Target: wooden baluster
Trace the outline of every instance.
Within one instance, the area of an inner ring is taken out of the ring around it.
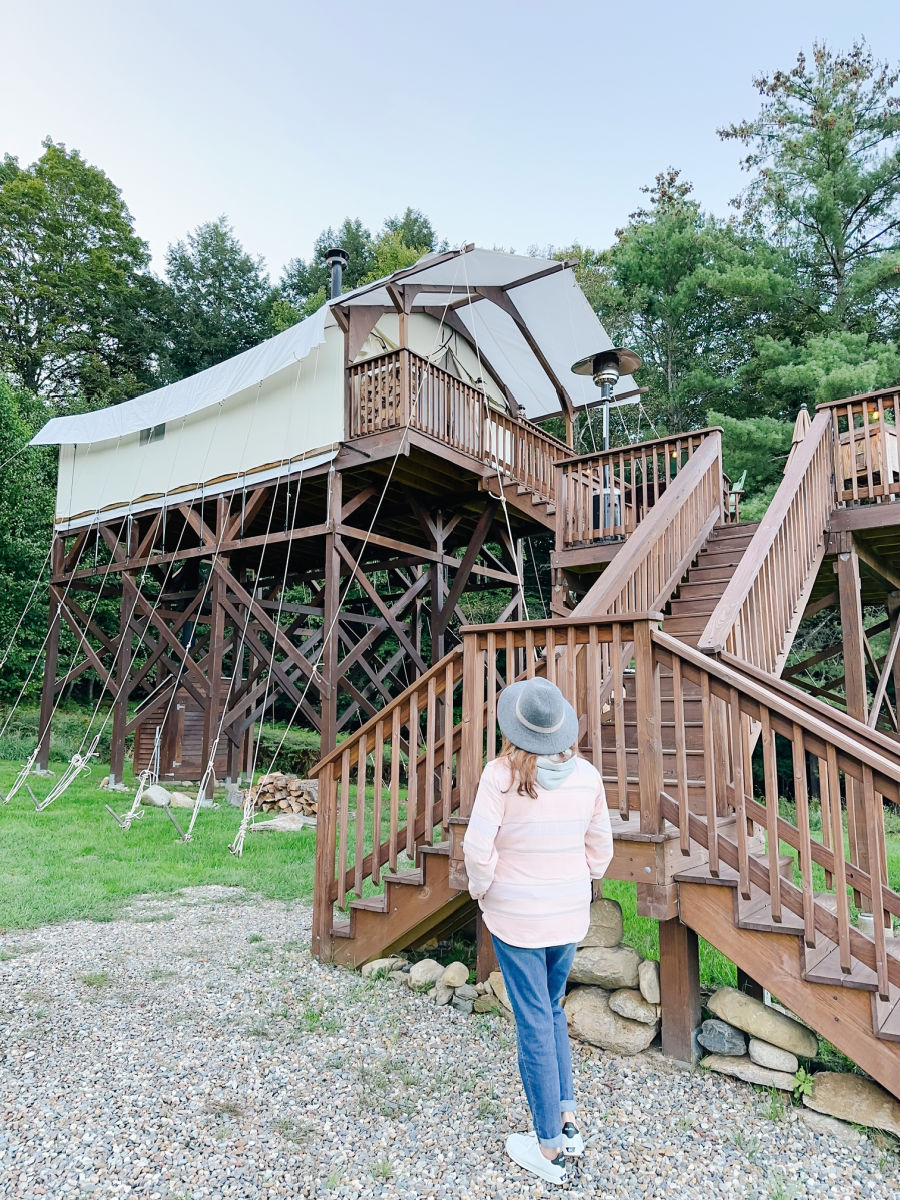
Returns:
[[[425,761],[423,806],[425,826],[424,831],[424,844],[433,845],[435,821],[435,758],[436,702],[436,688],[435,677],[431,676],[428,681],[426,696]]]
[[[775,738],[771,725],[770,711],[765,706],[761,706],[760,713],[761,737],[764,774],[764,800],[766,812],[767,848],[769,872],[769,887],[772,917],[776,921],[782,921],[781,880],[779,861],[780,840],[778,830],[778,793]]]
[[[407,785],[407,796],[406,819],[407,826],[406,847],[407,856],[415,861],[417,849],[416,828],[418,813],[418,775],[417,770],[419,731],[418,714],[418,698],[415,692],[410,695],[409,704]]]
[[[549,626],[544,630],[545,642],[545,646],[546,678],[552,683],[556,684],[557,678],[556,645],[556,634],[553,626]]]
[[[620,815],[624,820],[628,820],[629,812],[624,706],[623,650],[620,624],[616,622],[612,628],[612,652],[613,691],[612,695],[614,710],[616,771]]]
[[[363,863],[366,856],[364,840],[365,828],[366,796],[366,736],[361,736],[357,742],[357,752],[358,756],[357,769],[355,836],[354,890],[358,897],[362,898],[363,874]]]
[[[840,963],[842,971],[849,972],[851,967],[849,937],[849,914],[846,871],[840,797],[840,778],[836,750],[833,745],[829,744],[826,751],[827,755],[829,786],[832,814],[832,850],[834,858],[835,893],[837,902],[837,913]]]
[[[349,747],[343,752],[341,759],[341,779],[339,796],[337,865],[337,878],[338,882],[337,899],[339,907],[344,908],[346,904],[346,882],[348,847],[349,802],[350,776],[350,752]]]
[[[577,658],[576,631],[575,627],[569,627],[566,632],[566,646],[564,664],[564,679],[560,686],[566,698],[574,707],[577,699],[576,680],[576,664]]]
[[[827,761],[816,756],[817,771],[819,784],[822,831],[822,843],[827,848],[831,848],[832,817],[828,774]],[[825,870],[825,882],[826,890],[833,890],[833,871]]]
[[[809,818],[804,731],[795,721],[792,725],[792,761],[797,825],[799,832],[799,848],[805,941],[807,946],[814,947],[816,939],[812,873],[812,849]]]
[[[599,697],[604,681],[600,652],[599,631],[597,624],[591,624],[588,632],[589,640],[585,652],[585,669],[586,693],[588,708],[588,721],[590,729],[592,763],[602,775],[602,715]]]
[[[533,678],[535,675],[536,665],[535,646],[534,629],[527,627],[525,633],[525,670],[526,678]]]
[[[708,673],[704,671],[701,677],[701,710],[704,728],[704,784],[709,861],[709,868],[713,876],[719,876],[719,866],[717,820],[718,813],[717,798],[720,790],[724,791],[725,781],[721,771],[721,761],[716,752],[713,736],[713,702]]]
[[[505,680],[506,686],[515,681],[518,673],[516,666],[515,635],[513,631],[509,630],[505,636]]]
[[[676,774],[679,814],[680,847],[684,854],[688,854],[690,847],[688,787],[688,777],[684,712],[684,702],[681,660],[677,655],[673,655],[672,662],[674,730],[676,756]]]
[[[746,799],[744,769],[744,758],[742,736],[742,716],[737,688],[731,687],[729,693],[729,709],[731,740],[733,795],[736,823],[736,832],[738,852],[739,887],[742,896],[746,899],[750,899],[749,863],[747,837]]]
[[[883,1000],[889,999],[889,988],[885,939],[885,915],[882,890],[885,879],[882,873],[882,858],[879,831],[883,830],[884,804],[877,804],[872,769],[864,764],[862,781],[866,814],[866,835],[868,843],[869,871],[870,877],[877,981],[879,997]],[[892,919],[888,914],[888,925]]]
[[[878,438],[880,445],[880,477],[879,494],[886,499],[892,491],[892,474],[890,468],[890,457],[888,449],[888,440],[885,420],[884,401],[882,397],[877,399],[877,416]]]
[[[852,491],[852,499],[854,503],[858,503],[859,497],[858,474],[856,464],[854,418],[852,405],[847,404],[846,409],[848,428],[848,452]]]
[[[490,762],[497,756],[497,643],[496,634],[492,631],[486,634],[486,672],[487,694],[486,729],[486,761]]]
[[[454,694],[455,684],[452,664],[448,662],[445,668],[443,714],[443,756],[441,776],[441,792],[442,830],[445,837],[448,831],[451,813],[453,778]]]
[[[381,826],[383,791],[383,760],[384,722],[380,719],[376,724],[374,736],[373,793],[372,819],[373,823],[373,838],[372,881],[377,886],[380,881],[380,872],[383,859]]]
[[[841,444],[839,430],[838,410],[832,409],[831,416],[831,451],[833,467],[835,501],[842,504],[845,498],[844,493],[844,482],[841,451]]]
[[[867,488],[867,498],[875,499],[873,476],[873,440],[870,436],[869,417],[866,402],[861,402],[860,407],[865,457],[865,461]]]
[[[400,763],[401,750],[400,739],[400,706],[395,706],[392,715],[390,769],[390,790],[389,794],[390,806],[389,850],[388,859],[391,873],[397,871],[399,845],[399,817]]]

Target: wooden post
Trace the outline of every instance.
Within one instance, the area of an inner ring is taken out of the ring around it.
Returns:
[[[319,780],[319,800],[317,812],[315,867],[312,931],[312,953],[321,960],[330,961],[332,957],[332,931],[334,908],[332,893],[335,877],[337,782],[332,767],[326,767]]]
[[[483,765],[483,709],[484,652],[478,650],[477,635],[464,635],[463,644],[462,715],[461,743],[458,758],[458,778],[460,794],[459,817],[470,817]]]
[[[844,535],[834,567],[837,577],[844,652],[845,684],[845,698],[848,714],[863,723],[867,721],[868,707],[859,566],[859,561],[851,535]],[[851,861],[868,874],[870,867],[865,805],[863,790],[853,778],[846,776],[846,792],[848,836]],[[862,911],[871,911],[871,900],[855,892],[855,900]]]
[[[336,469],[329,473],[327,522],[328,528],[325,538],[325,576],[323,626],[323,647],[320,671],[324,681],[321,700],[322,723],[321,728],[321,756],[325,755],[335,748],[337,731],[338,622],[341,580],[340,536],[336,531],[342,515],[342,476]]]
[[[220,555],[210,564],[213,575],[210,591],[210,628],[208,686],[208,702],[205,715],[201,759],[205,771],[216,750],[216,740],[221,716],[220,709],[222,701],[221,690],[225,635],[225,611],[222,603],[225,587],[220,570],[228,571],[230,557]],[[218,546],[223,542],[225,525],[228,519],[228,501],[223,497],[219,497],[217,504],[216,536]]]
[[[659,922],[660,962],[660,990],[662,1013],[662,1050],[665,1055],[681,1062],[693,1063],[695,1059],[694,1034],[700,1023],[699,956],[698,938],[695,932],[676,917]]]
[[[897,624],[900,619],[900,592],[892,591],[888,597],[886,606],[890,623],[890,634],[893,641]],[[891,675],[893,680],[897,715],[898,732],[900,732],[900,653],[896,653],[891,664],[885,664],[885,671],[890,665]]]
[[[49,591],[48,637],[46,647],[40,713],[38,752],[36,760],[36,769],[46,772],[49,762],[50,728],[55,697],[61,617],[59,591],[51,584]],[[57,578],[63,570],[64,556],[64,540],[57,535],[53,541],[51,556],[51,580]]]
[[[658,674],[654,666],[650,626],[649,620],[634,620],[634,646],[638,765],[640,804],[640,828],[642,833],[660,833],[662,828],[660,797],[663,784],[661,739],[658,717]]]

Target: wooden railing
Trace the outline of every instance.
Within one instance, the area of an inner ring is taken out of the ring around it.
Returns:
[[[555,464],[571,453],[571,448],[535,426],[492,409],[483,391],[459,379],[411,351],[399,350],[354,364],[348,368],[349,394],[348,435],[351,439],[408,427],[421,432],[497,471],[548,501],[554,502],[556,485]]]
[[[665,605],[712,530],[723,519],[723,479],[721,461],[721,434],[719,430],[708,431],[674,481],[669,483],[659,502],[651,508],[629,540],[626,553],[621,551],[575,609],[575,616],[603,614],[658,611]]]
[[[818,413],[787,467],[784,478],[699,640],[699,648],[706,653],[728,652],[773,674],[778,674],[791,643],[824,552],[828,519],[833,507],[831,417],[828,411]]]
[[[674,481],[696,452],[710,437],[721,436],[721,429],[716,427],[635,444],[629,446],[563,460],[557,464],[557,495],[559,504],[557,522],[557,551],[606,539],[628,537]]]
[[[318,764],[319,796],[317,823],[313,947],[320,948],[330,940],[334,902],[344,908],[350,891],[361,899],[366,882],[378,887],[384,866],[396,872],[401,853],[413,861],[420,846],[433,844],[438,829],[444,837],[459,802],[456,761],[460,737],[454,714],[461,706],[462,650],[458,646]]]
[[[888,981],[900,987],[900,960],[885,951],[885,930],[900,913],[900,893],[889,886],[884,823],[884,801],[900,802],[900,760],[896,754],[879,754],[869,741],[817,715],[777,690],[654,629],[651,634],[654,668],[672,675],[675,685],[675,755],[679,777],[686,771],[684,721],[677,718],[686,683],[703,697],[705,725],[716,725],[715,708],[725,710],[732,740],[724,755],[704,755],[705,812],[690,813],[689,806],[662,793],[662,815],[680,828],[683,849],[693,840],[708,849],[711,872],[719,874],[721,862],[738,872],[740,893],[748,899],[752,885],[770,896],[772,915],[777,922],[790,913],[801,919],[805,944],[814,948],[819,933],[837,946],[841,968],[850,971],[851,956],[874,971],[880,996],[886,998]],[[845,851],[844,811],[851,791],[863,795],[866,812],[866,838],[858,853]],[[781,812],[776,759],[777,751],[787,752],[793,764],[794,816]],[[871,938],[850,924],[850,893],[876,914]],[[736,844],[719,841],[717,821],[723,802],[736,813]],[[799,883],[780,875],[778,857],[783,843],[797,852]],[[757,848],[750,850],[748,832],[755,826],[766,831],[767,849],[762,863]],[[762,730],[754,750],[750,733],[752,725]],[[754,777],[762,782],[755,792]]]
[[[882,503],[900,494],[900,460],[898,456],[898,431],[900,427],[900,388],[895,387],[818,406],[817,413],[827,413],[831,421],[833,468],[836,503]]]

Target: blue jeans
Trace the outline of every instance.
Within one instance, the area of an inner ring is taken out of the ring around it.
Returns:
[[[517,1030],[519,1069],[540,1144],[549,1149],[562,1147],[562,1112],[575,1111],[574,1092],[567,1022],[561,1006],[576,947],[576,943],[537,949],[512,946],[493,936],[493,943],[515,1017]]]

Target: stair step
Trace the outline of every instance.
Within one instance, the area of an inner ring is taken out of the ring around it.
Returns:
[[[726,585],[724,581],[720,583],[714,582],[697,582],[689,575],[688,580],[680,585],[677,600],[672,602],[673,604],[687,601],[695,602],[712,601],[715,605],[724,593]]]
[[[664,632],[680,638],[685,634],[701,634],[708,623],[708,615],[698,615],[696,616],[677,616],[664,618],[663,627]]]
[[[332,927],[332,934],[334,937],[347,938],[351,938],[351,923],[349,918],[338,918],[333,920]]]
[[[451,841],[447,840],[442,842],[431,845],[421,845],[419,848],[419,855],[432,855],[449,856],[451,847]]]
[[[851,972],[845,973],[840,966],[840,948],[832,943],[830,950],[826,953],[812,966],[807,966],[803,977],[810,982],[853,987],[871,991],[877,991],[877,976],[873,970],[851,957]]]
[[[748,903],[741,902],[737,924],[741,928],[767,932],[802,933],[804,929],[803,919],[782,905],[782,920],[777,922],[772,916],[771,897],[764,893]]]
[[[399,872],[381,874],[381,880],[385,883],[389,883],[401,885],[420,886],[424,883],[424,872],[421,868]]]
[[[738,548],[727,548],[720,550],[703,550],[698,557],[697,568],[701,569],[714,567],[733,570],[739,565],[742,555]]]
[[[873,1026],[878,1037],[883,1040],[895,1042],[900,1042],[900,989],[890,984],[890,998],[886,1001],[881,1000],[876,993],[872,995],[872,1004]]]
[[[350,901],[350,910],[367,911],[385,913],[388,911],[386,894],[382,894],[376,896]]]

